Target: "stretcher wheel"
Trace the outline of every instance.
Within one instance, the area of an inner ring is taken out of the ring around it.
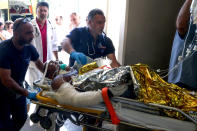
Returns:
[[[34,113],[30,115],[30,120],[34,123],[38,123],[40,120],[40,116],[35,113]]]
[[[45,116],[40,120],[40,124],[44,129],[48,129],[52,126],[52,122],[49,117]]]

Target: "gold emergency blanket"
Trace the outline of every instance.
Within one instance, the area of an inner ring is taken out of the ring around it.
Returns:
[[[145,103],[154,103],[168,106],[178,108],[187,113],[192,112],[190,111],[197,112],[197,93],[195,92],[189,91],[178,86],[174,84],[171,84],[166,82],[157,74],[146,65],[144,64],[137,64],[130,67],[132,68],[131,75],[132,73],[135,79],[134,84],[134,85],[138,85],[137,86],[135,90],[137,90],[137,96],[139,100]],[[172,117],[176,117],[183,120],[183,116],[179,113],[168,110],[164,111],[167,115]]]
[[[81,75],[85,73],[94,69],[98,68],[98,66],[96,62],[92,62],[92,63],[87,64],[80,68],[79,71],[79,75]]]

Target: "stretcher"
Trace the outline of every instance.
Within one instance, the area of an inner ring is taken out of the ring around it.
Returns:
[[[187,130],[190,131],[197,130],[197,114],[189,114],[191,115],[185,113],[179,109],[167,106],[160,105],[156,104],[146,104],[133,99],[131,99],[120,97],[115,97],[111,99],[111,101],[117,115],[121,122],[117,125],[123,125],[129,128],[137,128],[149,130],[167,130],[172,131],[176,130],[183,131]],[[68,105],[62,105],[58,104],[55,100],[42,96],[42,91],[37,95],[38,101],[31,101],[35,104],[39,105],[39,108],[42,108],[49,110],[48,115],[43,117],[39,116],[39,109],[38,109],[36,113],[32,114],[30,117],[31,120],[36,123],[40,121],[41,126],[46,129],[50,128],[51,122],[49,118],[50,114],[55,112],[62,115],[68,119],[73,123],[77,125],[82,125],[85,127],[89,127],[94,128],[100,130],[110,130],[101,125],[104,122],[111,122],[110,115],[106,108],[104,102],[97,106],[87,107],[76,107]],[[164,109],[178,112],[185,116],[187,120],[180,120],[163,115],[162,111]],[[118,130],[118,126],[116,125],[112,130],[117,130]],[[93,119],[97,121],[93,123],[88,122]]]
[[[153,130],[186,131],[186,130],[191,131],[197,131],[197,112],[193,111],[190,111],[186,113],[181,110],[177,108],[149,102],[148,103],[142,102],[136,99],[121,97],[114,97],[109,100],[111,105],[111,108],[108,103],[106,103],[103,93],[103,89],[108,89],[106,88],[102,88],[102,92],[104,103],[100,103],[99,105],[95,106],[83,107],[79,107],[68,105],[60,105],[57,101],[47,97],[45,97],[43,92],[38,93],[37,96],[38,101],[31,101],[35,104],[39,105],[39,109],[33,114],[30,117],[31,120],[36,123],[39,122],[42,127],[46,129],[49,129],[52,123],[49,118],[51,113],[57,113],[59,114],[56,120],[57,130],[62,124],[61,119],[63,123],[67,118],[72,122],[77,125],[83,125],[84,127],[93,128],[100,130],[119,130],[119,125],[123,125],[127,128],[133,128],[149,130]],[[152,72],[149,72],[147,66],[141,65],[143,66],[135,66],[141,68],[136,68],[136,70],[130,70],[131,76],[133,81],[134,87],[133,89],[139,89],[139,82],[135,77],[139,76],[138,80],[148,80],[147,82],[153,83],[154,85],[150,85],[156,87],[157,81],[150,81],[158,76]],[[170,117],[166,115],[166,111],[172,112],[176,114],[181,114],[185,119],[183,120],[175,118]],[[43,108],[49,111],[46,116],[39,116],[39,110]],[[111,123],[115,126],[110,126],[113,128],[108,128],[104,123]],[[163,87],[167,84],[163,80],[158,77]],[[38,81],[33,84],[38,87],[43,86],[38,84],[40,82]],[[114,73],[113,70],[108,70],[110,75]],[[142,79],[145,78],[143,74],[147,74],[148,79]],[[44,82],[48,85],[50,85],[50,80]],[[120,69],[127,69],[127,67],[119,68],[121,72],[124,71]],[[126,77],[121,77],[120,81],[121,80],[126,80]],[[147,72],[140,72],[141,69],[145,70]],[[143,75],[138,75],[137,73],[141,73]],[[119,71],[118,69],[114,69],[115,71]],[[41,88],[48,88],[48,86]],[[118,73],[118,79],[120,74]],[[169,87],[164,89],[170,89]],[[181,92],[183,94],[187,92]],[[196,103],[195,99],[193,103]],[[141,85],[143,88],[143,83]],[[126,128],[122,130],[127,130]]]

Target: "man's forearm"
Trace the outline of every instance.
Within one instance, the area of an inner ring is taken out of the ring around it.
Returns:
[[[22,96],[27,96],[28,95],[28,91],[27,90],[23,88],[11,78],[10,78],[8,79],[7,79],[3,81],[2,82],[4,86],[14,91],[19,94],[24,95]]]
[[[35,64],[38,69],[43,73],[44,73],[44,64],[38,59],[39,60],[35,61]]]
[[[193,0],[186,0],[181,9],[179,13],[177,18],[176,25],[178,31],[180,35],[185,35],[188,29],[188,23],[190,19],[190,8],[192,1]]]
[[[120,65],[115,56],[115,54],[108,54],[107,57],[112,61],[111,66],[113,68],[121,66]]]

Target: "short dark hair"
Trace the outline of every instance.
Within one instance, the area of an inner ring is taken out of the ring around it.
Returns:
[[[29,22],[31,21],[27,18],[20,18],[16,20],[15,21],[13,25],[13,32],[16,32],[19,28],[20,26],[28,22]]]
[[[95,15],[103,15],[104,17],[104,14],[102,10],[100,9],[94,9],[90,11],[87,18],[88,20],[92,20]]]
[[[77,13],[76,12],[72,12],[71,15],[77,16]]]
[[[46,2],[38,2],[36,8],[36,9],[41,6],[44,6],[48,8],[49,10],[49,4]]]

